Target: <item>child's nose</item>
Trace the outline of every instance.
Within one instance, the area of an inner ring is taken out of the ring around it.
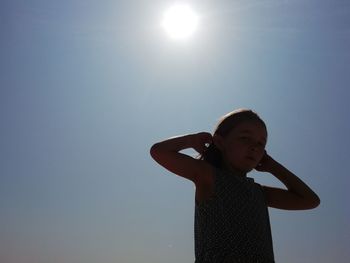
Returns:
[[[257,147],[253,146],[251,147],[251,151],[257,152],[255,151],[257,151]]]
[[[250,145],[250,150],[253,151],[258,151],[259,147],[258,143],[254,142],[253,141]]]

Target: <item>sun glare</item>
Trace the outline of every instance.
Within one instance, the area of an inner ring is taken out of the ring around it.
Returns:
[[[173,39],[177,39],[178,40],[183,39],[187,39],[197,30],[199,20],[198,16],[188,4],[175,4],[168,9],[164,14],[163,19],[161,24],[167,35]]]

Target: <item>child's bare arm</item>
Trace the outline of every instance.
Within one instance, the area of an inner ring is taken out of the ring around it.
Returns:
[[[300,179],[286,168],[266,154],[262,161],[261,165],[256,168],[259,171],[263,171],[270,172],[286,186],[288,190],[273,187],[263,186],[267,200],[268,206],[281,209],[292,210],[298,210],[311,209],[316,207],[320,204],[320,200],[316,193],[310,188]]]
[[[151,155],[154,160],[168,170],[180,176],[188,179],[196,183],[197,183],[199,176],[202,177],[206,172],[210,171],[209,164],[197,159],[191,157],[185,154],[179,152],[188,148],[193,148],[199,153],[203,153],[206,147],[205,144],[207,143],[211,143],[212,137],[210,133],[203,132],[201,133],[193,134],[175,137],[166,140],[155,144],[151,147],[150,152]]]

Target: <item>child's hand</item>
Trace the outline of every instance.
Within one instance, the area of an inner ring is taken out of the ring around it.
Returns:
[[[207,149],[207,145],[212,143],[212,136],[210,133],[204,132],[199,132],[201,133],[193,134],[191,140],[192,140],[191,144],[193,149],[195,149],[199,154],[203,154],[206,149]]]
[[[265,150],[264,156],[263,157],[259,163],[255,168],[257,171],[264,172],[271,172],[273,167],[276,162],[270,155],[269,156]]]

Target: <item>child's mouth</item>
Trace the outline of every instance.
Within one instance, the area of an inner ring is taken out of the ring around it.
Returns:
[[[250,156],[245,157],[250,160],[255,162],[256,161],[255,158],[254,158]]]

